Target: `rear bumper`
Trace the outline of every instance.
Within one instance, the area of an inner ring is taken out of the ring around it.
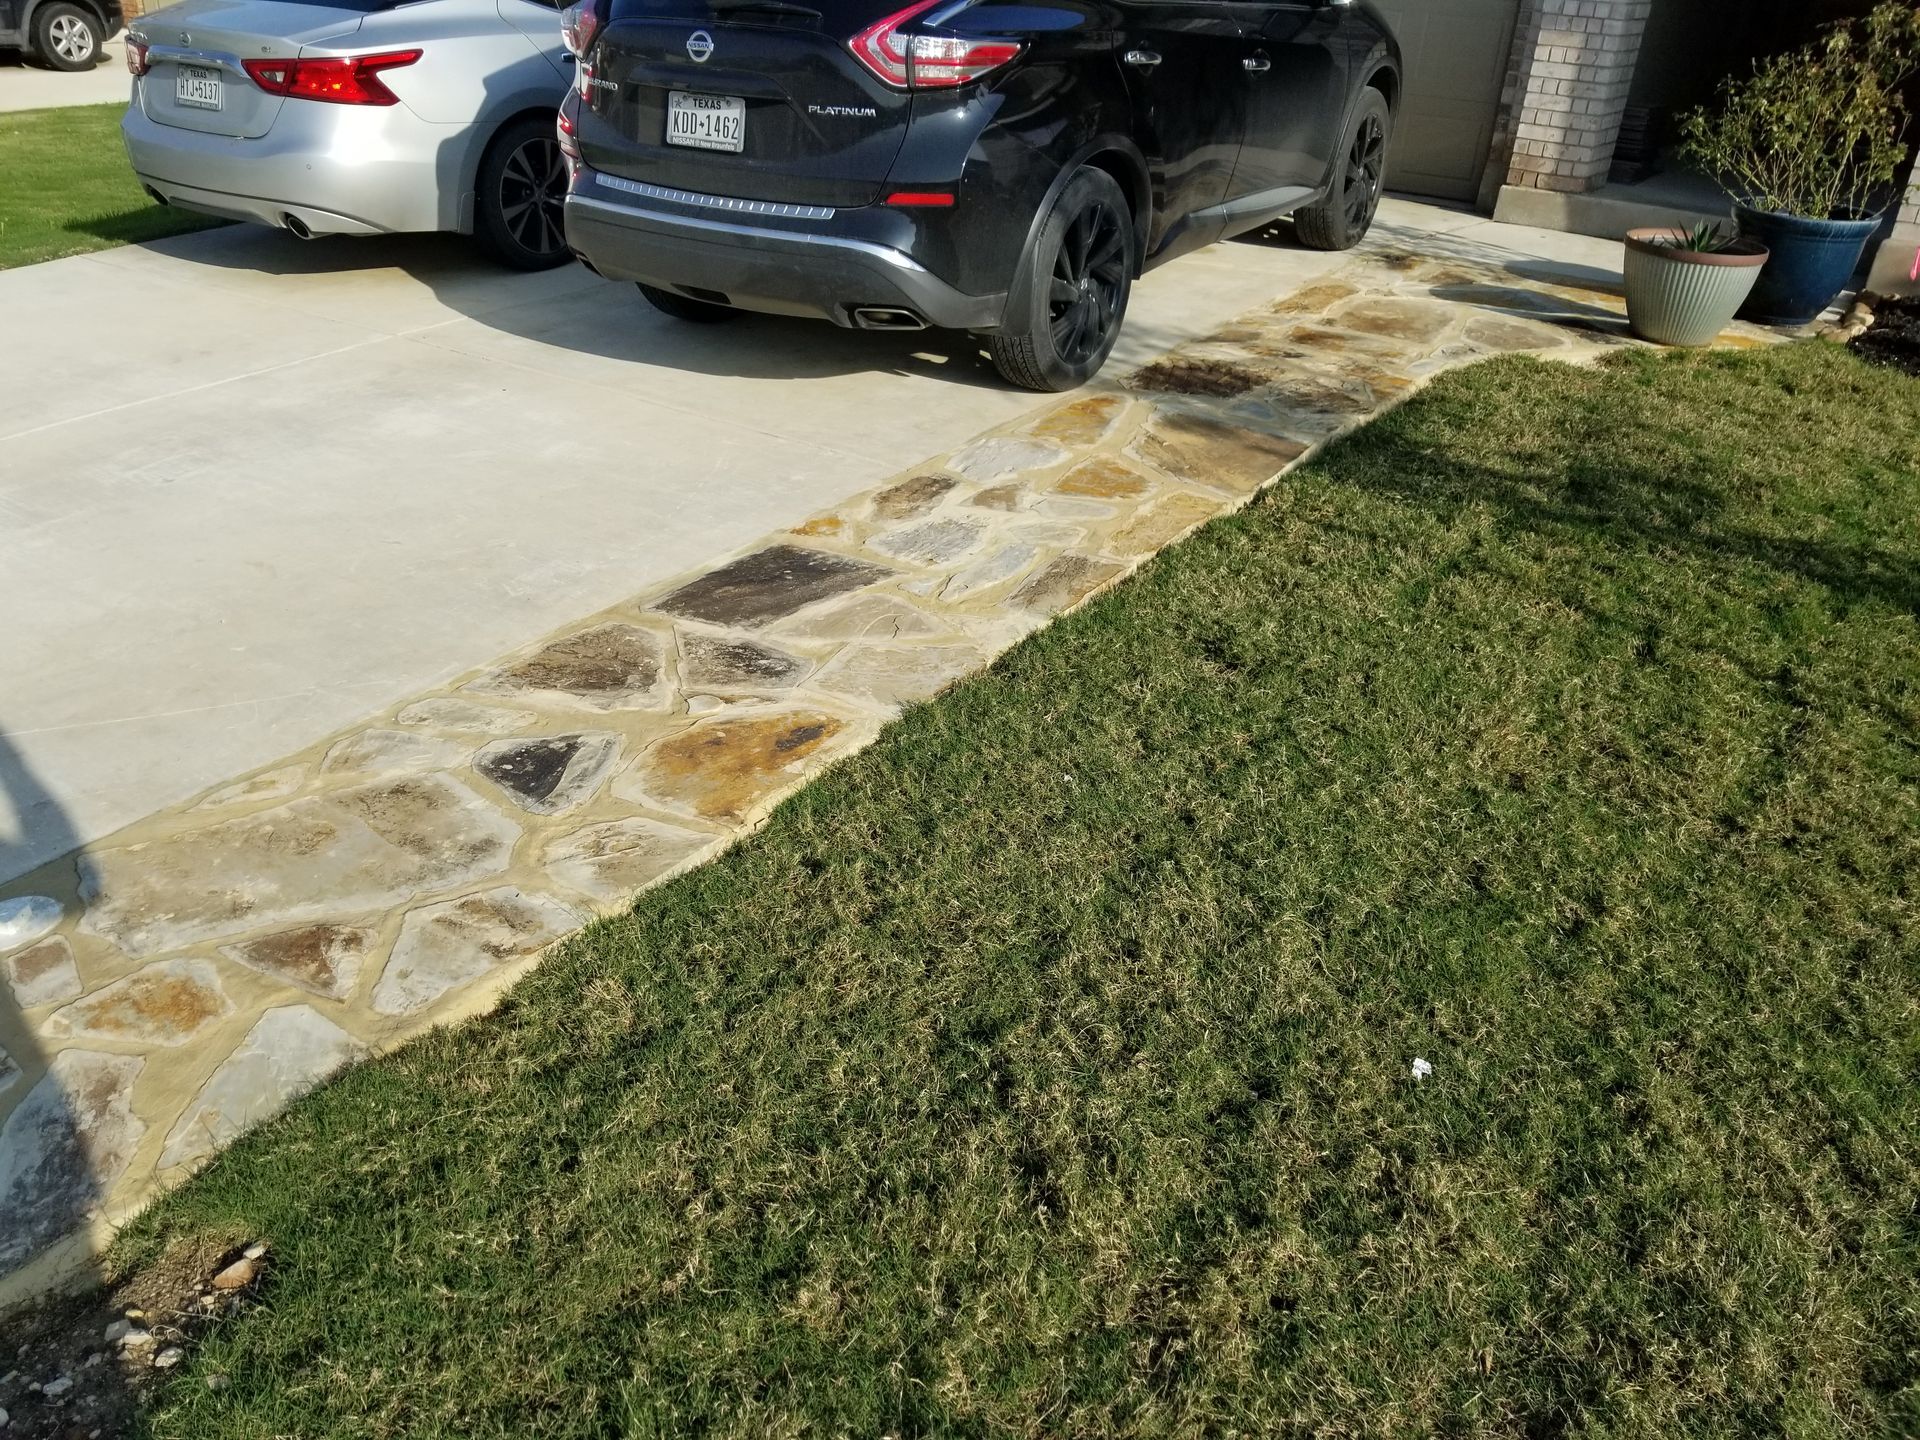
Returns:
[[[701,299],[721,298],[740,309],[829,320],[852,327],[856,309],[908,309],[932,327],[989,330],[1001,322],[1006,295],[969,295],[934,274],[908,252],[860,233],[870,210],[762,206],[641,187],[583,169],[565,206],[568,243],[589,267],[610,279],[638,281]]]
[[[431,124],[401,107],[360,107],[287,102],[265,136],[238,139],[158,123],[146,116],[137,89],[121,127],[132,166],[142,185],[171,203],[232,219],[282,226],[292,214],[313,234],[366,234],[470,228],[469,198],[462,195],[456,158],[467,148],[459,142],[467,126]]]

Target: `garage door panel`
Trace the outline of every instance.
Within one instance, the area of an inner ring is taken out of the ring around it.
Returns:
[[[1519,0],[1375,0],[1400,40],[1405,67],[1404,94],[1389,171],[1389,182],[1394,188],[1455,199],[1471,199],[1476,194],[1487,156],[1508,64]]]

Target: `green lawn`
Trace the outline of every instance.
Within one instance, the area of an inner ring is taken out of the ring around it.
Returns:
[[[193,212],[156,205],[144,195],[130,168],[119,132],[124,103],[0,113],[0,269],[201,229],[222,222]]]
[[[784,807],[763,834],[566,947],[496,1015],[359,1070],[240,1145],[131,1229],[114,1258],[124,1268],[192,1237],[270,1237],[277,1262],[261,1311],[215,1331],[161,1392],[152,1429],[171,1437],[1002,1436],[1887,1436],[1920,1434],[1920,917],[1920,385],[1817,344],[1741,355],[1629,356],[1589,372],[1512,359],[1456,374],[935,703]]]

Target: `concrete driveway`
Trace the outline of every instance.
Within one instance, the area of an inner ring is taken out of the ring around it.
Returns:
[[[123,31],[104,44],[101,62],[89,72],[60,72],[28,60],[23,51],[0,49],[0,112],[103,103],[127,103],[130,93],[130,77],[125,67],[124,38]]]
[[[0,659],[0,880],[290,751],[559,626],[801,519],[1041,403],[1000,385],[983,359],[952,337],[863,335],[757,316],[716,327],[686,326],[655,314],[635,292],[572,267],[529,277],[495,271],[450,237],[305,243],[256,227],[235,227],[0,273],[8,340],[0,359]],[[1144,361],[1342,263],[1279,238],[1220,245],[1155,272],[1139,288],[1115,369]],[[1382,219],[1390,235],[1417,249],[1444,230],[1511,239],[1473,216],[1396,202]]]

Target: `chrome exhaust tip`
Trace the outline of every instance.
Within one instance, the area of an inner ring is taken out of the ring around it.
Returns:
[[[852,311],[855,324],[861,329],[883,331],[914,331],[928,328],[927,322],[912,311],[897,307],[857,307]]]
[[[289,212],[282,215],[282,222],[285,228],[296,237],[306,241],[315,238],[309,226],[297,216]]]

